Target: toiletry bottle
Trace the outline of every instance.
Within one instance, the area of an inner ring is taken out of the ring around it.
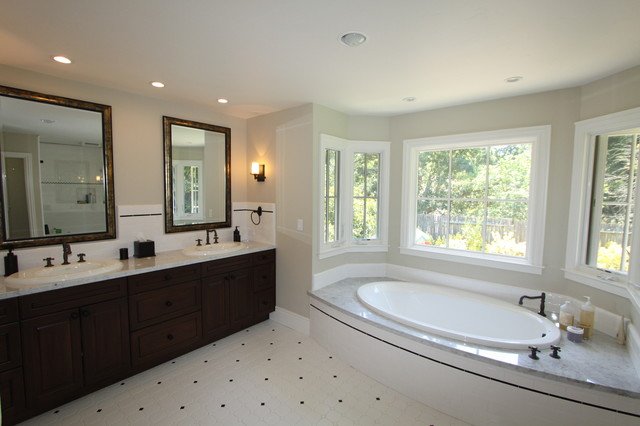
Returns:
[[[584,330],[584,339],[589,339],[592,337],[594,324],[595,314],[595,309],[591,303],[589,296],[583,296],[588,300],[581,306],[580,315],[580,325]]]
[[[233,241],[236,242],[241,242],[241,237],[240,233],[238,229],[238,226],[236,226],[234,231],[233,234]]]
[[[559,323],[561,330],[566,330],[568,326],[572,326],[574,321],[574,315],[569,301],[565,301],[565,302],[560,308]]]
[[[14,273],[18,272],[18,259],[17,257],[13,252],[10,248],[8,253],[4,258],[5,272],[4,276],[8,276]]]

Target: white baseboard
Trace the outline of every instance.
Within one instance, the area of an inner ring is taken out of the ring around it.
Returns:
[[[348,278],[373,277],[385,277],[387,270],[387,263],[365,263],[363,264],[346,264],[315,274],[313,277],[312,291],[320,289],[335,282]]]
[[[309,335],[310,326],[309,319],[305,317],[280,307],[276,306],[276,310],[270,314],[270,319],[281,324],[306,335]]]

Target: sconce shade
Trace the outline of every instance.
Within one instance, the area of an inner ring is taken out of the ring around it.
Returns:
[[[265,166],[264,164],[260,164],[256,162],[252,162],[251,165],[251,172],[250,172],[258,182],[264,182],[266,178],[265,173]]]

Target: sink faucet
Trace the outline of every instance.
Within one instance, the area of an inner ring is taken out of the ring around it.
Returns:
[[[531,296],[523,295],[519,300],[519,305],[523,305],[523,300],[526,299],[534,300],[535,299],[540,299],[540,309],[538,313],[540,315],[546,317],[545,308],[545,302],[546,296],[545,292],[542,292],[540,296]]]
[[[214,244],[217,244],[218,242],[218,238],[217,231],[214,229],[210,229],[212,230],[206,230],[206,245],[210,245],[210,233],[213,233],[214,235]]]
[[[68,256],[73,253],[72,252],[70,244],[65,242],[66,243],[62,243],[63,251],[63,261],[62,265],[69,265]]]

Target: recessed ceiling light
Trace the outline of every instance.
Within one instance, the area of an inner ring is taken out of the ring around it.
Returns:
[[[217,101],[219,102],[217,103],[226,104],[228,103],[228,100],[224,98],[219,98]]]
[[[64,64],[71,64],[72,61],[68,58],[64,56],[54,56],[53,59],[55,61]]]
[[[410,97],[406,97],[402,99],[403,101],[408,102],[412,102],[416,101],[417,98],[412,96],[408,96]]]
[[[510,83],[515,83],[520,81],[524,78],[521,76],[512,76],[505,79],[505,82]]]
[[[341,42],[347,46],[352,47],[356,47],[364,43],[368,39],[364,34],[357,32],[349,32],[344,34],[339,37],[340,42]]]
[[[157,81],[154,81],[150,83],[153,87],[160,88],[166,87],[165,86],[165,84],[161,82]]]

